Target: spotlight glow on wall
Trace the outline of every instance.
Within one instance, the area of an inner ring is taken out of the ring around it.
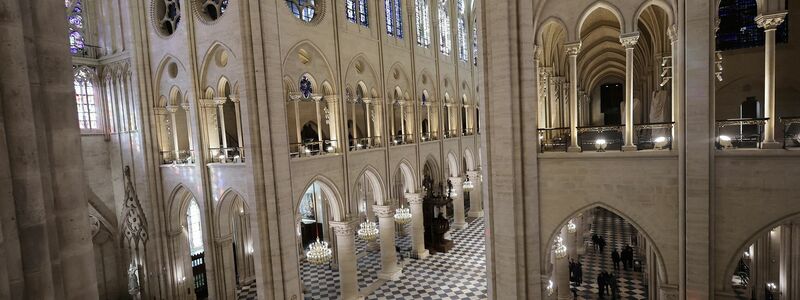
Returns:
[[[605,152],[605,150],[607,147],[607,141],[604,139],[597,139],[595,142],[595,147],[598,153],[599,152]]]
[[[663,150],[663,149],[668,143],[668,142],[667,138],[663,136],[658,136],[654,141],[654,149],[659,150]]]
[[[719,138],[719,144],[725,149],[731,149],[733,148],[732,141],[731,137],[730,137],[726,135],[720,135]]]

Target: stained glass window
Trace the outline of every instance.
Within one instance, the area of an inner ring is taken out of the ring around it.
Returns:
[[[757,4],[755,0],[722,0],[720,4],[718,13],[720,22],[716,37],[716,42],[717,50],[728,50],[763,46],[765,37],[764,30],[758,26],[754,19],[758,14]],[[788,43],[788,17],[778,28],[776,32],[776,43]]]
[[[399,38],[403,37],[402,15],[401,0],[385,0],[387,34]]]
[[[472,42],[473,46],[472,51],[473,61],[473,65],[477,66],[478,62],[478,39],[477,22],[473,22],[472,38]]]
[[[203,235],[201,223],[201,219],[200,210],[198,205],[196,201],[192,200],[189,204],[187,215],[187,232],[188,236],[191,255],[195,255],[204,252]]]
[[[81,68],[74,74],[74,85],[79,125],[81,129],[88,130],[95,130],[99,129],[98,116],[94,87],[92,80],[93,77],[90,69],[85,68]]]
[[[457,28],[458,48],[458,52],[459,60],[464,62],[468,61],[468,48],[467,39],[466,16],[465,11],[464,0],[456,0],[457,10],[458,15],[457,18]]]
[[[286,0],[286,3],[293,15],[299,19],[306,22],[311,22],[316,15],[316,7],[315,0]]]
[[[439,5],[438,13],[439,17],[440,37],[440,52],[446,55],[450,55],[452,50],[451,32],[450,19],[448,5],[448,0],[440,0]]]
[[[346,16],[349,21],[364,26],[368,26],[368,7],[367,0],[346,0],[345,4],[346,12]]]
[[[428,0],[416,0],[416,7],[415,5],[416,12],[417,39],[417,45],[427,48],[430,47],[431,41],[430,27],[429,4]]]
[[[65,0],[65,4],[68,14],[67,16],[69,25],[69,34],[70,50],[73,55],[79,54],[83,54],[85,50],[84,28],[85,26],[84,22],[82,0]]]

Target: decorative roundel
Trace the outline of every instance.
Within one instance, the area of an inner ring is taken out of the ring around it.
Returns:
[[[322,2],[319,0],[285,0],[286,3],[291,13],[298,19],[306,23],[313,23],[317,21],[321,15],[323,6],[318,2]]]
[[[203,20],[207,22],[212,22],[220,18],[224,14],[227,9],[229,4],[229,0],[194,0],[193,6]]]
[[[151,7],[152,19],[156,28],[158,33],[163,36],[170,36],[176,31],[181,18],[180,0],[153,0]]]

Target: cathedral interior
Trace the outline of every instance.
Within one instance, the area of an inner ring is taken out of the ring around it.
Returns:
[[[800,0],[63,0],[3,0],[0,4],[0,54],[7,66],[0,69],[0,299],[263,299],[537,299],[800,300],[800,81],[793,71],[800,69],[800,14]]]

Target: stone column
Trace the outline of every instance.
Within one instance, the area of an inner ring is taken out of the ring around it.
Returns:
[[[355,230],[357,222],[353,221],[331,221],[330,224],[336,236],[336,254],[338,258],[338,268],[340,281],[341,299],[346,300],[363,299],[359,294],[357,278],[357,262],[355,244]]]
[[[575,218],[569,221],[574,225],[575,225],[574,229],[570,230],[568,225],[567,228],[566,236],[564,239],[564,243],[567,248],[568,252],[568,257],[573,260],[577,261],[578,257],[578,246],[577,248],[578,240],[579,235],[577,230],[577,226],[575,223]]]
[[[483,217],[484,214],[482,202],[482,184],[481,180],[480,171],[466,171],[469,178],[473,183],[474,187],[470,193],[470,210],[467,216],[477,218]]]
[[[243,136],[241,120],[240,101],[241,100],[237,97],[232,97],[234,96],[230,97],[230,98],[233,103],[235,107],[235,120],[237,128],[237,134],[238,144],[237,144],[240,149],[240,157],[244,157],[243,153],[242,153],[241,149],[243,149]]]
[[[454,222],[452,226],[455,229],[463,229],[467,227],[465,220],[465,213],[463,191],[463,177],[451,177],[450,180],[453,186],[453,191],[456,196],[452,196],[453,200],[454,213],[453,211]]]
[[[218,120],[220,130],[219,134],[221,143],[221,151],[225,156],[226,161],[228,156],[227,149],[227,141],[224,117],[224,112],[223,105],[228,99],[224,97],[216,97],[214,100],[217,108]]]
[[[192,120],[192,116],[190,112],[190,103],[182,103],[181,106],[185,113],[186,122],[187,128],[188,150],[188,154],[191,159],[187,162],[192,164],[195,159],[195,154],[193,153],[193,149]]]
[[[379,219],[381,258],[382,270],[378,273],[378,278],[391,281],[399,279],[402,275],[402,267],[398,266],[397,261],[397,255],[395,245],[395,234],[394,207],[389,205],[385,206],[376,206],[373,206],[375,213]]]
[[[568,255],[563,256],[565,257],[559,257],[557,254],[555,258],[554,271],[556,275],[557,292],[557,299],[561,300],[572,299],[570,288],[569,273],[569,266]],[[562,228],[560,235],[563,241],[567,241],[569,237],[566,228]],[[570,250],[568,246],[567,251],[569,253]]]
[[[777,117],[775,113],[775,83],[776,79],[775,68],[775,36],[777,28],[785,19],[787,12],[765,15],[760,15],[754,19],[759,27],[763,28],[765,32],[765,73],[764,77],[765,83],[765,95],[764,97],[765,117],[769,119],[764,129],[764,139],[762,143],[762,148],[767,149],[781,149],[781,144],[775,141],[775,122]]]
[[[680,118],[679,109],[679,83],[680,77],[679,66],[680,68],[678,56],[680,51],[678,44],[678,33],[677,26],[672,25],[667,32],[670,40],[671,50],[671,77],[672,75],[671,84],[671,120],[674,124],[671,134],[672,138],[672,149],[680,149],[679,143],[681,142],[678,133],[683,125],[678,122]]]
[[[406,193],[405,196],[409,204],[412,215],[411,228],[412,252],[412,256],[418,259],[423,259],[429,256],[429,251],[425,248],[424,239],[423,195],[420,193]]]
[[[634,139],[634,101],[633,97],[634,65],[634,49],[639,37],[639,32],[632,32],[620,36],[620,43],[624,46],[626,54],[626,71],[625,94],[625,121],[624,144],[622,147],[622,151],[637,151],[637,146],[633,143]]]
[[[571,142],[567,152],[580,152],[581,148],[578,142],[578,132],[577,128],[578,122],[578,109],[577,78],[577,56],[580,51],[581,45],[581,41],[565,45],[569,60],[569,92],[570,138]]]
[[[574,217],[574,222],[576,226],[576,232],[575,236],[576,240],[577,255],[582,255],[585,253],[584,232],[585,228],[584,227],[584,221],[583,214],[579,214],[575,219]]]
[[[177,106],[166,106],[166,110],[167,110],[170,116],[170,122],[172,129],[171,135],[173,143],[173,151],[175,156],[173,161],[176,161],[180,159],[180,153],[178,136],[177,132],[177,128],[176,116]]]
[[[363,99],[363,100],[365,104],[365,108],[366,130],[366,134],[367,142],[365,146],[369,149],[371,147],[373,143],[372,130],[372,123],[373,121],[371,117],[370,111],[370,107],[371,99],[367,98]]]
[[[406,138],[405,136],[406,132],[405,123],[405,112],[404,108],[405,104],[405,101],[399,101],[398,104],[399,104],[400,112],[400,120],[401,124],[400,125],[402,137],[402,142],[404,143],[406,142]]]

